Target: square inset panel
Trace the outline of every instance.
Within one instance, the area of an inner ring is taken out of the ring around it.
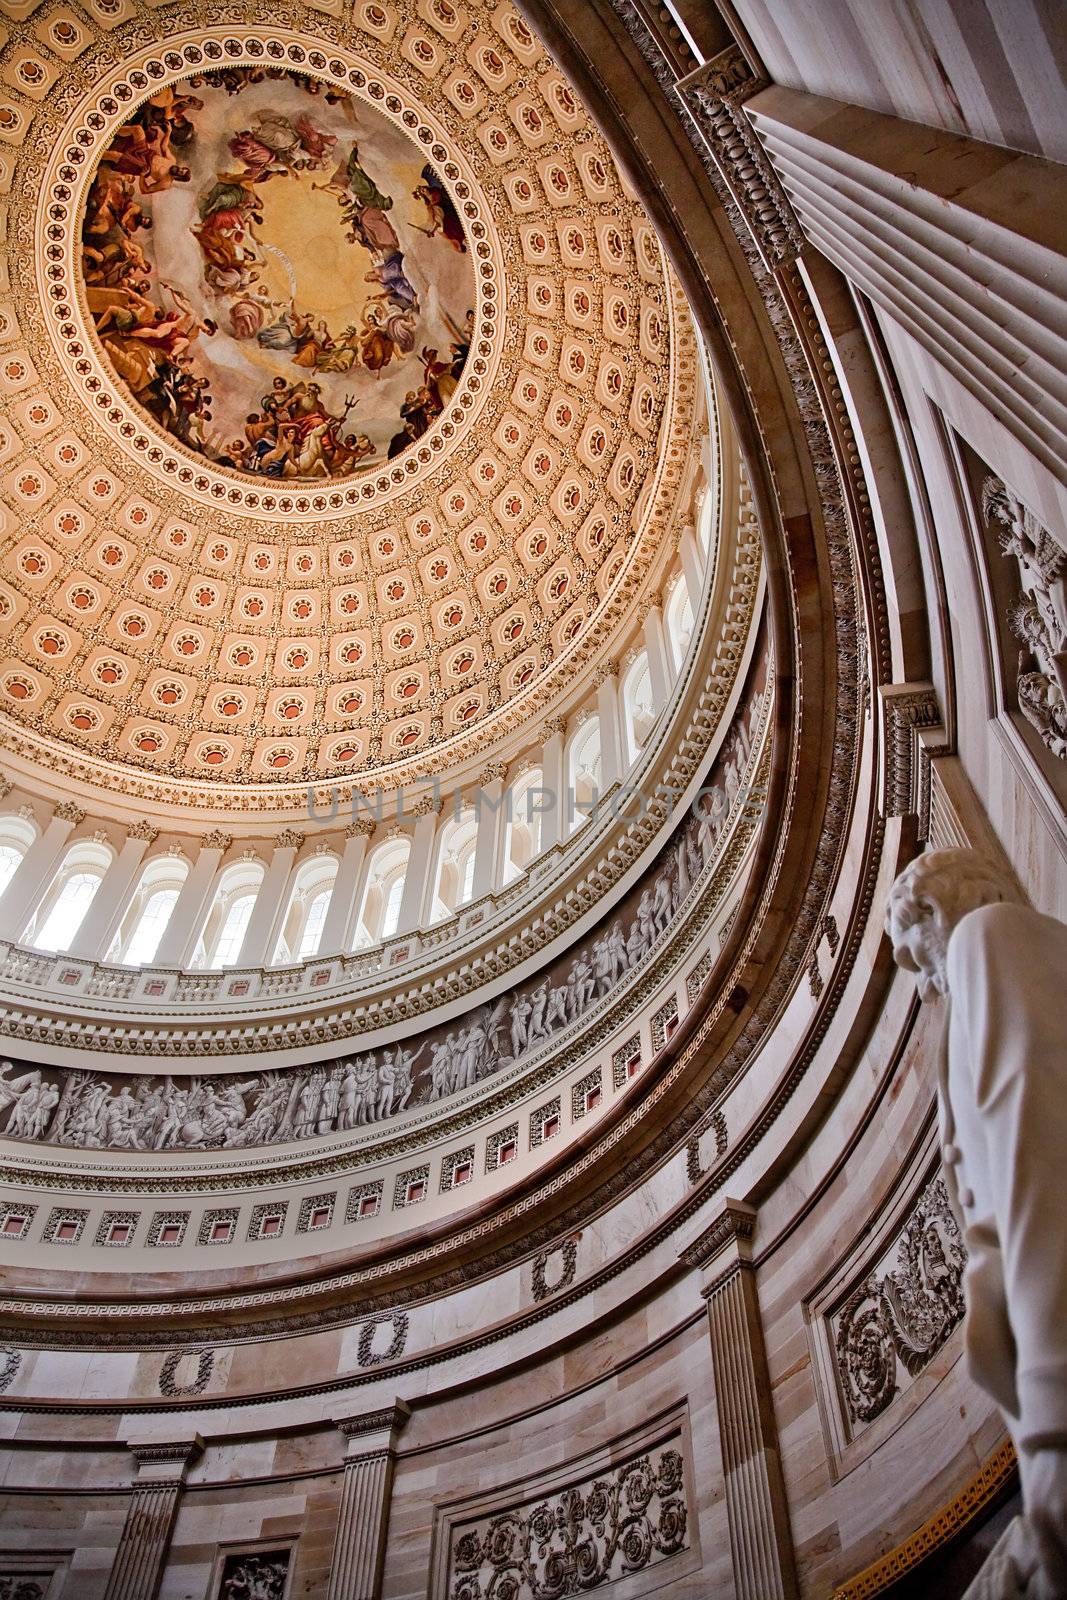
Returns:
[[[332,1221],[336,1195],[336,1191],[325,1194],[304,1197],[301,1204],[297,1227],[297,1233],[303,1233],[329,1228]]]
[[[73,1246],[79,1242],[83,1234],[88,1214],[88,1210],[56,1208],[50,1213],[42,1235],[42,1242]]]
[[[383,1183],[379,1182],[353,1187],[349,1192],[346,1210],[346,1222],[352,1222],[375,1216],[380,1213],[383,1193]]]
[[[132,1211],[105,1211],[102,1217],[95,1236],[95,1244],[99,1246],[117,1248],[127,1247],[132,1243],[140,1214]]]
[[[146,1244],[150,1247],[178,1248],[183,1242],[190,1217],[189,1212],[166,1211],[154,1213],[150,1224]]]

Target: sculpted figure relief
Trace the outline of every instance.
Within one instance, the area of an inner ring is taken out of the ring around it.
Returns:
[[[610,993],[652,952],[713,857],[749,758],[764,699],[757,691],[734,721],[719,764],[724,776],[701,793],[690,814],[680,824],[635,905],[573,953],[566,975],[545,975],[536,985],[507,994],[471,1013],[442,1037],[433,1035],[414,1046],[399,1044],[307,1070],[270,1071],[244,1077],[128,1079],[116,1086],[96,1072],[47,1073],[37,1069],[16,1074],[12,1062],[0,1063],[0,1134],[82,1148],[151,1151],[253,1147],[350,1131],[396,1116],[412,1105],[435,1101],[472,1088],[494,1072],[542,1046]]]
[[[968,1593],[969,1600],[1053,1600],[1067,1595],[1067,1230],[1063,1225],[1063,1159],[1067,1144],[1067,926],[1015,902],[1011,881],[972,851],[929,851],[901,873],[890,895],[887,924],[898,964],[916,973],[923,1000],[949,1002],[939,1082],[939,1110],[946,1189],[961,1226],[968,1259],[964,1277],[966,1353],[973,1378],[998,1403],[1019,1455],[1024,1515],[1013,1522]]]
[[[1067,551],[998,477],[988,476],[981,488],[982,511],[1003,555],[1017,562],[1020,592],[1009,610],[1009,622],[1021,645],[1015,682],[1019,708],[1054,755],[1067,760]]]

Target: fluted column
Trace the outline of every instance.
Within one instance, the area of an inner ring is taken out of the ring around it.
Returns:
[[[504,802],[504,780],[506,765],[494,764],[483,771],[475,798],[477,826],[474,873],[471,898],[476,901],[497,887],[500,881],[503,838],[506,826],[507,806]]]
[[[0,897],[0,924],[4,937],[17,941],[38,906],[52,879],[61,855],[73,829],[84,820],[85,813],[68,801],[57,807],[46,827],[26,852]]]
[[[598,670],[596,677],[601,760],[601,787],[605,792],[621,780],[629,765],[628,755],[622,735],[622,709],[620,705],[620,684],[614,665],[606,665]]]
[[[674,674],[667,648],[662,609],[658,595],[651,600],[645,613],[643,623],[644,639],[654,704],[658,711],[667,703]]]
[[[293,863],[305,836],[288,828],[277,836],[272,856],[254,905],[235,965],[239,967],[262,966],[272,958],[289,897]]]
[[[541,815],[541,847],[543,852],[566,837],[567,811],[564,724],[560,718],[546,720],[544,738],[541,751],[542,783],[543,795],[538,799],[544,803]]]
[[[725,1480],[725,1493],[737,1600],[795,1600],[798,1593],[793,1550],[757,1291],[749,1253],[756,1212],[744,1203],[727,1199],[712,1224],[683,1254],[684,1261],[703,1268],[718,1419]]]
[[[438,811],[432,801],[427,800],[417,818],[413,832],[399,914],[397,934],[408,934],[422,929],[427,908],[431,873],[435,864]]]
[[[375,827],[373,820],[365,819],[352,823],[346,831],[346,841],[331,895],[318,952],[321,957],[346,952],[351,948],[352,927],[358,904],[358,895],[369,838]]]
[[[396,1456],[396,1441],[410,1414],[410,1408],[399,1399],[382,1411],[339,1420],[337,1424],[347,1438],[347,1449],[327,1600],[379,1600]]]
[[[203,1441],[197,1436],[175,1443],[131,1443],[129,1447],[136,1461],[137,1473],[126,1517],[104,1595],[104,1600],[154,1600],[160,1585],[187,1468],[203,1450]]]
[[[231,843],[230,837],[217,830],[205,835],[200,850],[182,887],[157,949],[153,964],[158,967],[178,967],[188,964],[205,915],[219,862]]]
[[[148,821],[140,821],[130,828],[119,854],[112,864],[93,898],[69,948],[69,955],[99,959],[105,958],[140,874],[142,861],[149,844],[155,840],[158,831]]]

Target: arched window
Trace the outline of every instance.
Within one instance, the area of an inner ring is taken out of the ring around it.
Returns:
[[[95,840],[82,840],[71,846],[64,858],[23,937],[24,942],[42,950],[59,953],[68,950],[113,860],[113,853],[108,845]]]
[[[124,913],[107,957],[109,961],[135,966],[145,966],[152,962],[188,874],[189,864],[182,856],[162,855],[154,858],[146,864],[128,907]]]
[[[644,747],[656,717],[650,670],[647,655],[642,651],[630,666],[623,680],[622,691],[623,716],[627,763],[632,766]]]
[[[33,822],[25,818],[14,816],[0,817],[0,896],[4,891],[37,835],[37,830]],[[6,930],[9,936],[16,937],[16,930]]]
[[[262,883],[265,871],[262,862],[254,861],[235,863],[225,869],[220,879],[212,905],[200,937],[192,964],[196,968],[222,968],[236,964]]]
[[[566,766],[568,786],[568,833],[572,833],[587,821],[602,789],[601,745],[599,719],[593,715],[582,723],[572,738],[569,746]]]
[[[430,923],[437,922],[453,914],[471,899],[473,893],[478,825],[478,817],[473,808],[464,808],[459,817],[451,819],[442,829],[439,837],[434,890],[429,918]],[[487,817],[484,825],[492,826],[491,817]]]
[[[713,540],[713,518],[716,498],[710,484],[704,484],[698,492],[696,503],[696,527],[698,540],[705,557],[710,556]]]
[[[676,676],[681,670],[694,629],[694,616],[687,585],[680,576],[668,598],[664,620],[673,671]]]
[[[215,944],[211,966],[222,968],[232,965],[236,962],[255,904],[256,894],[252,890],[233,897],[228,907]]]
[[[373,851],[368,862],[365,883],[353,941],[353,948],[365,948],[390,937],[397,931],[404,891],[410,850],[410,838],[404,837],[385,841]]]
[[[301,864],[295,875],[292,893],[273,958],[273,964],[284,964],[311,959],[317,954],[338,870],[338,858],[324,853]]]
[[[543,773],[538,766],[522,774],[511,787],[510,813],[506,824],[502,881],[506,885],[521,875],[542,851],[542,835]]]

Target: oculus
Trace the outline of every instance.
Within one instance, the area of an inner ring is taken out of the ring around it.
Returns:
[[[307,480],[345,477],[400,454],[442,415],[456,389],[469,351],[476,298],[475,276],[463,227],[445,183],[417,145],[372,106],[314,78],[277,67],[223,68],[159,90],[117,130],[97,166],[82,222],[80,257],[85,302],[109,364],[135,400],[177,441],[214,464],[260,478]]]

